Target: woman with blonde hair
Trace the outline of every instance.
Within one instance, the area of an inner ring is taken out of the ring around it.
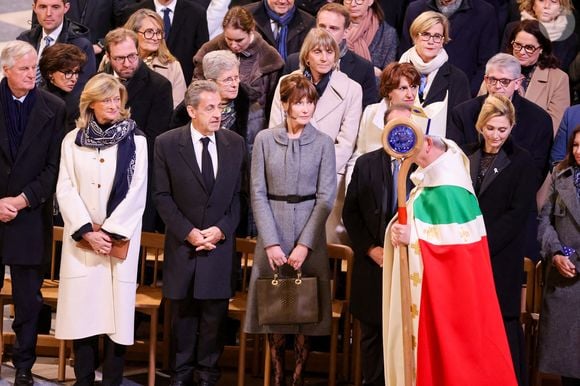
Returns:
[[[346,243],[348,239],[341,218],[342,206],[346,189],[346,183],[345,176],[348,162],[354,152],[362,109],[362,90],[360,85],[338,70],[339,49],[335,40],[326,30],[319,28],[314,28],[308,34],[302,46],[299,57],[300,68],[291,74],[302,74],[313,83],[320,99],[317,104],[311,122],[314,127],[331,137],[334,140],[338,189],[337,201],[327,223],[327,236],[329,242]],[[269,123],[269,127],[273,127],[283,123],[286,118],[282,103],[280,99],[280,88],[281,80],[274,95]]]
[[[138,46],[139,56],[148,67],[154,71],[162,75],[169,80],[172,86],[173,94],[173,103],[174,109],[184,98],[186,89],[186,85],[181,65],[177,59],[173,56],[166,45],[165,38],[164,24],[162,19],[155,11],[147,9],[140,9],[133,13],[123,27],[136,32],[138,39]]]
[[[93,384],[99,360],[99,336],[104,334],[103,384],[121,385],[126,347],[133,344],[136,282],[142,218],[145,205],[147,185],[147,145],[145,137],[137,128],[135,122],[129,118],[129,110],[125,108],[127,93],[120,81],[111,75],[102,73],[96,75],[87,82],[80,99],[80,117],[77,121],[77,128],[66,135],[61,148],[61,159],[56,194],[64,222],[64,234],[56,324],[56,335],[58,339],[73,340],[76,385]],[[116,252],[117,246],[128,244],[126,255]]]
[[[520,322],[521,292],[524,258],[528,229],[525,225],[531,213],[536,210],[535,199],[535,182],[537,178],[531,155],[513,142],[510,135],[515,122],[515,110],[510,100],[502,95],[488,96],[483,105],[476,123],[476,127],[482,139],[479,143],[468,145],[466,150],[471,166],[471,177],[485,224],[495,285],[516,376],[520,386],[527,385],[523,333]]]
[[[449,32],[449,22],[446,16],[440,13],[432,11],[427,11],[422,13],[414,20],[409,29],[410,36],[414,45],[401,56],[400,62],[413,64],[421,75],[420,83],[417,95],[416,105],[421,106],[426,114],[431,120],[429,134],[445,137],[447,125],[448,116],[453,108],[460,103],[470,99],[470,86],[468,78],[463,71],[450,63],[444,45],[450,41]]]

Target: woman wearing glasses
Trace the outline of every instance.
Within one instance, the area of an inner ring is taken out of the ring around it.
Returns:
[[[351,20],[350,25],[346,33],[347,44],[349,49],[372,63],[375,69],[375,76],[379,78],[383,69],[391,62],[395,60],[398,44],[398,37],[395,29],[384,20],[384,14],[379,2],[372,0],[343,0],[343,3],[349,11]]]
[[[535,20],[523,20],[516,25],[510,37],[511,44],[506,52],[516,57],[522,66],[522,75],[524,76],[519,89],[521,95],[543,108],[551,116],[555,135],[563,116],[564,111],[570,104],[569,78],[567,74],[558,68],[559,60],[552,54],[552,42],[542,33],[540,23]]]
[[[572,0],[518,0],[522,20],[536,20],[540,22],[543,34],[546,35],[551,42],[554,55],[558,58],[560,62],[559,66],[563,71],[567,72],[578,51],[578,37],[574,31],[575,25]],[[501,46],[503,51],[507,52],[513,39],[512,34],[518,23],[517,21],[508,24],[505,29]]]
[[[409,31],[414,45],[401,56],[400,62],[413,64],[421,75],[420,83],[417,95],[416,105],[421,106],[430,120],[429,134],[444,137],[446,136],[447,121],[449,112],[458,104],[470,98],[470,84],[465,74],[457,67],[449,63],[447,53],[443,47],[449,40],[449,21],[443,14],[432,11],[427,11],[418,16],[411,25]]]
[[[233,7],[226,14],[222,22],[223,32],[203,45],[196,54],[193,59],[195,67],[194,77],[204,80],[203,58],[209,52],[219,50],[228,50],[234,53],[239,59],[240,82],[247,85],[251,101],[256,101],[269,113],[269,104],[284,66],[284,62],[278,51],[264,40],[260,34],[255,31],[256,23],[251,13],[243,7]]]
[[[79,116],[79,95],[71,93],[78,81],[81,69],[87,60],[86,54],[81,49],[74,45],[61,43],[57,43],[43,50],[39,65],[41,74],[45,81],[44,86],[45,89],[61,98],[65,102],[67,113],[66,130],[69,131],[75,128],[75,121]]]
[[[479,143],[470,144],[464,149],[469,158],[471,166],[471,177],[476,195],[478,199],[487,232],[494,281],[516,375],[520,386],[526,385],[525,357],[523,333],[520,321],[521,295],[521,280],[523,269],[526,241],[526,227],[522,227],[534,206],[536,171],[530,166],[533,162],[531,155],[512,141],[511,133],[516,117],[514,106],[508,98],[500,94],[488,97],[483,104],[475,125],[482,139]]]
[[[299,54],[300,68],[291,74],[302,74],[314,84],[319,97],[312,119],[312,125],[332,138],[334,142],[338,188],[337,201],[327,223],[327,235],[329,243],[347,243],[346,232],[342,223],[342,207],[346,190],[346,182],[347,164],[354,152],[362,110],[362,90],[360,85],[338,70],[339,50],[338,45],[329,32],[320,28],[312,28],[306,37]],[[275,92],[268,127],[273,127],[281,124],[287,119],[280,97],[280,82]]]
[[[134,12],[123,27],[136,32],[138,39],[139,56],[148,67],[154,71],[162,75],[170,81],[172,86],[173,100],[173,106],[176,107],[184,98],[186,89],[186,85],[181,65],[177,59],[171,54],[166,44],[164,37],[163,21],[157,13],[148,9],[141,9]]]
[[[77,385],[93,385],[99,361],[99,336],[104,335],[103,385],[122,385],[125,347],[133,344],[134,334],[135,297],[142,219],[146,199],[147,183],[147,143],[144,135],[136,126],[125,107],[127,92],[119,80],[111,75],[99,73],[87,82],[80,99],[80,117],[77,122],[77,127],[64,138],[61,148],[61,160],[56,192],[64,222],[64,234],[56,324],[56,336],[60,339],[72,340],[75,357],[74,371]],[[129,242],[126,258],[113,251],[113,243]]]

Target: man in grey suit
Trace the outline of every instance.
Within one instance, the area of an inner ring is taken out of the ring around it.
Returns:
[[[163,293],[166,297],[172,300],[172,336],[176,353],[173,362],[171,385],[190,385],[194,378],[199,386],[215,385],[220,375],[217,363],[223,349],[224,324],[226,319],[229,299],[234,293],[235,230],[238,224],[240,215],[240,193],[245,153],[244,139],[233,131],[220,129],[221,118],[220,97],[216,84],[211,81],[194,81],[188,89],[184,100],[192,123],[164,133],[158,137],[155,144],[154,167],[154,199],[158,212],[166,225],[166,232]]]

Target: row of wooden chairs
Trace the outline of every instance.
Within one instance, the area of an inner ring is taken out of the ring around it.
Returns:
[[[526,360],[528,372],[529,386],[539,386],[541,383],[541,375],[538,370],[538,351],[539,321],[542,304],[542,296],[544,285],[544,268],[540,260],[536,265],[530,258],[525,258],[524,264],[524,268],[526,275],[526,283],[522,289],[521,323],[524,329],[525,347],[527,356]]]
[[[150,317],[149,334],[148,342],[136,340],[135,344],[148,344],[148,385],[155,385],[157,353],[160,349],[163,368],[169,368],[169,327],[170,303],[163,298],[160,276],[162,271],[164,240],[164,234],[143,232],[141,239],[140,271],[135,306],[136,311]],[[352,337],[351,319],[348,312],[353,253],[348,246],[331,244],[327,247],[331,263],[332,295],[332,314],[333,318],[330,351],[328,355],[329,377],[329,386],[335,386],[337,379],[339,338],[341,334],[342,367],[339,375],[343,380],[348,377],[349,360]],[[242,260],[242,274],[241,287],[229,304],[229,316],[240,321],[238,360],[238,386],[244,386],[246,368],[247,336],[243,330],[247,299],[247,289],[256,241],[252,239],[237,238],[236,249]],[[57,307],[58,293],[57,266],[58,246],[63,241],[63,227],[54,227],[50,275],[44,282],[41,290],[45,303],[53,307]],[[70,356],[70,348],[65,341],[56,340],[53,336],[40,336],[38,342],[49,342],[53,346],[58,347],[58,361],[57,380],[63,382],[65,378],[65,365]],[[0,294],[0,320],[4,321],[4,305],[12,303],[10,278],[6,278]],[[269,386],[269,352],[266,338],[263,353],[264,358],[264,385]],[[0,322],[0,362],[6,342],[13,338],[13,333],[5,333]],[[260,353],[259,337],[255,336],[253,340],[253,366],[255,374]],[[158,338],[159,315],[162,307],[165,307],[162,336]]]

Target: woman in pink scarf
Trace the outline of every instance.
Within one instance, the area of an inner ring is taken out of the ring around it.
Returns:
[[[386,65],[395,60],[398,42],[397,31],[384,20],[384,15],[379,3],[372,0],[344,0],[343,2],[349,11],[351,19],[350,27],[347,31],[347,44],[348,48],[360,56],[370,61],[375,66],[375,74],[378,78]]]

